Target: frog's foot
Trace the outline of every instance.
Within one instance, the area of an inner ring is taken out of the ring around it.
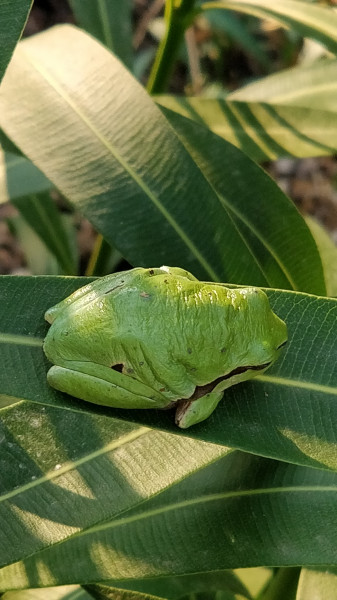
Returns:
[[[211,392],[201,397],[193,399],[193,397],[189,399],[179,401],[175,415],[175,423],[181,428],[185,429],[202,421],[208,418],[215,409],[223,396],[223,391],[219,392]]]
[[[262,373],[269,367],[271,363],[254,366],[241,366],[207,384],[196,387],[194,393],[190,398],[179,401],[176,413],[176,424],[182,428],[186,428],[204,420],[213,412],[222,398],[224,390],[231,386],[242,382],[251,379],[255,374]]]
[[[170,402],[158,392],[134,378],[121,373],[114,369],[91,362],[69,361],[67,366],[54,366],[48,371],[47,378],[49,385],[60,391],[92,403],[117,408],[135,409],[160,408],[167,406]]]

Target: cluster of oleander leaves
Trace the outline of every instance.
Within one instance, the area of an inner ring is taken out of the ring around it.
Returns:
[[[331,8],[302,0],[239,0],[198,3],[167,0],[174,17],[186,4],[191,11],[237,11],[274,20],[306,37],[315,39],[329,50],[331,57],[304,67],[295,67],[243,88],[224,99],[151,97],[132,75],[131,2],[116,0],[74,0],[70,2],[81,28],[61,25],[17,43],[32,3],[28,0],[0,0],[0,125],[2,129],[1,202],[10,201],[19,209],[21,220],[15,226],[30,249],[37,239],[50,251],[49,276],[0,276],[0,590],[5,600],[43,599],[119,599],[277,600],[332,600],[337,598],[337,476],[337,313],[336,250],[318,226],[306,223],[291,202],[257,163],[263,159],[290,155],[302,157],[336,152],[337,13]],[[49,389],[42,343],[47,327],[42,318],[45,310],[89,280],[77,275],[76,253],[69,235],[69,224],[54,206],[53,189],[93,224],[106,243],[133,265],[154,266],[165,264],[185,267],[202,279],[266,287],[273,309],[288,325],[289,343],[281,358],[264,376],[226,391],[226,398],[207,421],[182,433],[174,426],[171,411],[115,411],[91,406]]]

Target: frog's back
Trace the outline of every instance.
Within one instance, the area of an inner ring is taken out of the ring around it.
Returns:
[[[223,285],[199,282],[188,272],[178,268],[161,267],[150,269],[136,268],[129,271],[113,274],[97,280],[79,290],[52,309],[53,323],[45,342],[45,352],[54,363],[64,360],[90,360],[109,366],[129,363],[132,355],[141,363],[144,358],[139,358],[138,353],[145,349],[147,360],[170,368],[170,364],[180,363],[192,373],[199,370],[202,363],[205,373],[211,371],[215,353],[227,352],[227,348],[235,346],[235,332],[242,330],[241,326],[233,327],[233,317],[237,322],[245,319],[246,310],[241,310],[247,302],[246,297],[236,290],[230,290]],[[231,356],[236,360],[232,348]]]

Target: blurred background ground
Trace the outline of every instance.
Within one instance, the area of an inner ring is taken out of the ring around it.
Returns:
[[[173,77],[169,91],[176,94],[193,94],[202,92],[209,95],[230,92],[250,81],[308,60],[308,55],[318,51],[314,44],[305,42],[293,32],[281,29],[272,24],[242,15],[236,15],[237,22],[247,30],[254,45],[250,48],[245,39],[233,39],[218,22],[208,23],[201,19],[196,22],[188,41],[188,50],[183,49]],[[285,193],[292,199],[303,214],[313,216],[327,231],[337,244],[337,156],[300,159],[285,158],[262,165],[276,181]],[[145,82],[158,41],[163,29],[162,19],[164,0],[133,0],[133,39],[135,56],[149,58],[148,67],[143,69],[141,80]],[[8,205],[0,205],[0,274],[27,272],[25,254],[6,221],[15,215],[15,209]],[[76,23],[67,0],[35,0],[24,34],[27,37],[59,23]],[[95,236],[90,224],[75,216],[80,259],[83,271],[93,247]],[[198,59],[193,62],[193,54]]]

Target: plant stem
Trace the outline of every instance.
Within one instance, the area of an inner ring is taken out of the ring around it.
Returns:
[[[90,277],[88,276],[100,275],[105,274],[107,264],[110,258],[112,251],[111,247],[105,240],[101,234],[98,234],[95,242],[93,250],[91,255],[86,269],[85,276]]]
[[[165,13],[166,31],[164,36],[160,43],[147,85],[147,89],[150,94],[154,94],[163,93],[166,89],[170,79],[176,60],[180,45],[183,39],[185,31],[189,26],[195,14],[194,6],[196,0],[167,0],[165,7]]]

